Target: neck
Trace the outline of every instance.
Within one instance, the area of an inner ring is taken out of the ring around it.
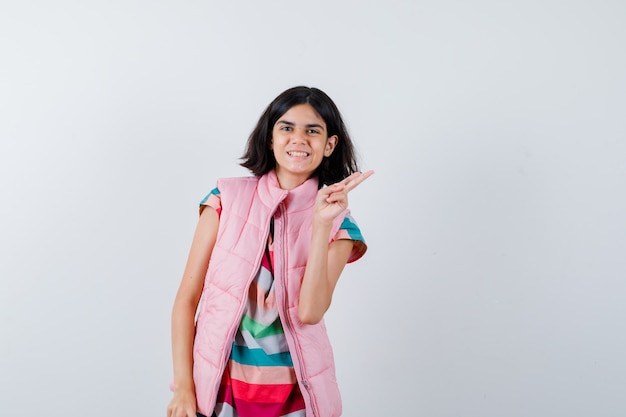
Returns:
[[[278,183],[280,188],[286,190],[291,190],[301,185],[308,180],[308,177],[301,176],[287,175],[282,174],[277,171],[276,174]]]

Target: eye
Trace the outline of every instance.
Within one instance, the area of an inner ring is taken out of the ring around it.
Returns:
[[[281,131],[285,131],[288,132],[292,131],[292,127],[284,125],[280,128]]]
[[[307,133],[312,134],[320,134],[320,131],[316,129],[308,129]]]

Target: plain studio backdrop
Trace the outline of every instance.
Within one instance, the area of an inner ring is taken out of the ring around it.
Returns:
[[[341,108],[365,168],[377,173],[351,194],[351,207],[370,247],[366,257],[345,269],[326,319],[333,345],[346,416],[510,417],[626,416],[626,4],[622,1],[276,1],[3,1],[0,7],[0,350],[0,416],[162,416],[171,397],[170,313],[197,218],[197,204],[221,176],[248,175],[238,164],[247,137],[266,105],[285,88],[302,84],[324,89]]]

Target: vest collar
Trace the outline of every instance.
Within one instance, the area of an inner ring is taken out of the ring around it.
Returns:
[[[317,177],[310,178],[302,184],[291,190],[287,190],[281,189],[274,169],[270,171],[259,179],[258,191],[262,202],[272,208],[284,200],[287,212],[294,212],[309,209],[314,205],[316,196],[318,191],[318,186],[319,182]]]

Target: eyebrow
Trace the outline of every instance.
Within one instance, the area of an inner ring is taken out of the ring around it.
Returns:
[[[319,124],[308,124],[304,126],[307,128],[316,128],[325,129],[325,127]],[[295,123],[288,121],[284,120],[280,120],[275,123],[277,124],[284,124],[290,126],[295,126]]]

